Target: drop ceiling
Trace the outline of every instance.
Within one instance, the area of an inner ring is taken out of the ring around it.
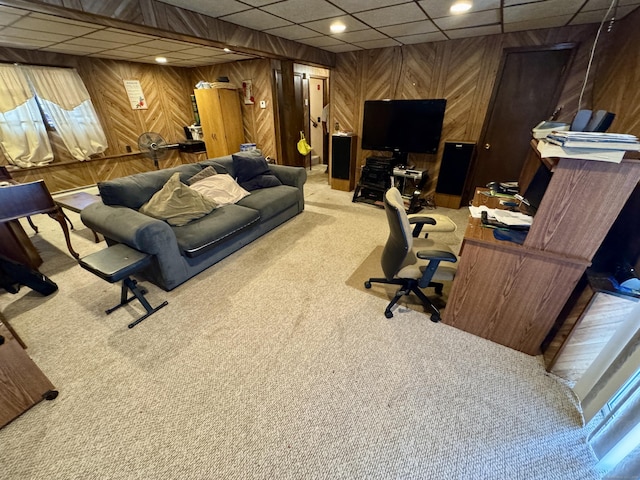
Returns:
[[[467,13],[454,15],[449,12],[452,0],[165,0],[164,2],[242,26],[336,53],[365,49],[379,48],[554,27],[602,22],[613,0],[472,0],[472,7]],[[198,66],[254,58],[245,54],[225,52],[221,49],[113,28],[0,5],[0,46],[31,49],[149,63],[154,63],[157,56],[166,56],[169,64],[179,66]],[[614,0],[614,5],[606,19],[621,19],[640,6],[640,0]],[[329,27],[338,20],[346,26],[344,33],[334,34]]]

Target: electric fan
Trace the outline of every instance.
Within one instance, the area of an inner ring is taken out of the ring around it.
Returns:
[[[146,132],[138,137],[138,147],[140,152],[145,154],[153,160],[155,166],[157,170],[159,167],[158,161],[164,158],[168,155],[168,150],[172,149],[179,148],[179,144],[167,144],[160,134],[153,132]]]

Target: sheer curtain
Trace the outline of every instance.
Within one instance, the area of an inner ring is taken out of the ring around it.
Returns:
[[[27,75],[45,113],[49,115],[69,152],[76,160],[87,160],[92,155],[102,153],[107,147],[107,140],[90,99],[89,94],[80,77],[75,69],[27,66],[22,67]]]
[[[0,64],[0,144],[9,163],[23,168],[47,164],[53,161],[53,155],[43,120],[35,97],[30,87],[26,75],[18,66],[6,64]]]
[[[605,479],[640,478],[640,301],[617,330],[594,361],[573,388],[581,402],[585,422],[593,422],[593,429],[587,440],[598,460],[598,466]]]

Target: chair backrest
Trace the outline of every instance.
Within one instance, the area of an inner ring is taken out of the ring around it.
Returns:
[[[415,263],[416,259],[412,251],[413,239],[411,232],[411,227],[406,213],[403,199],[400,192],[396,187],[392,187],[384,194],[384,204],[390,231],[388,238],[382,253],[381,264],[385,277],[389,280],[393,278],[401,268],[411,263]]]

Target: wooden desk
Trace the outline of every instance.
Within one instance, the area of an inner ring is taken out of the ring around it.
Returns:
[[[38,255],[34,256],[35,248],[20,225],[17,221],[20,218],[42,213],[46,213],[60,224],[64,234],[67,247],[72,256],[77,259],[79,255],[72,248],[69,232],[64,215],[61,209],[53,200],[43,180],[41,180],[24,184],[14,183],[8,186],[0,187],[0,224],[5,224],[0,230],[8,235],[7,246],[3,246],[0,253],[21,263],[26,264],[35,269],[43,262]],[[33,259],[28,263],[24,262],[24,258]],[[16,258],[16,253],[22,258]]]
[[[523,245],[494,239],[492,231],[479,227],[479,222],[472,218],[468,226],[463,244],[464,248],[442,321],[449,325],[531,355],[539,354],[541,345],[617,216],[640,179],[640,161],[626,158],[620,164],[571,159],[559,159],[548,187]]]

